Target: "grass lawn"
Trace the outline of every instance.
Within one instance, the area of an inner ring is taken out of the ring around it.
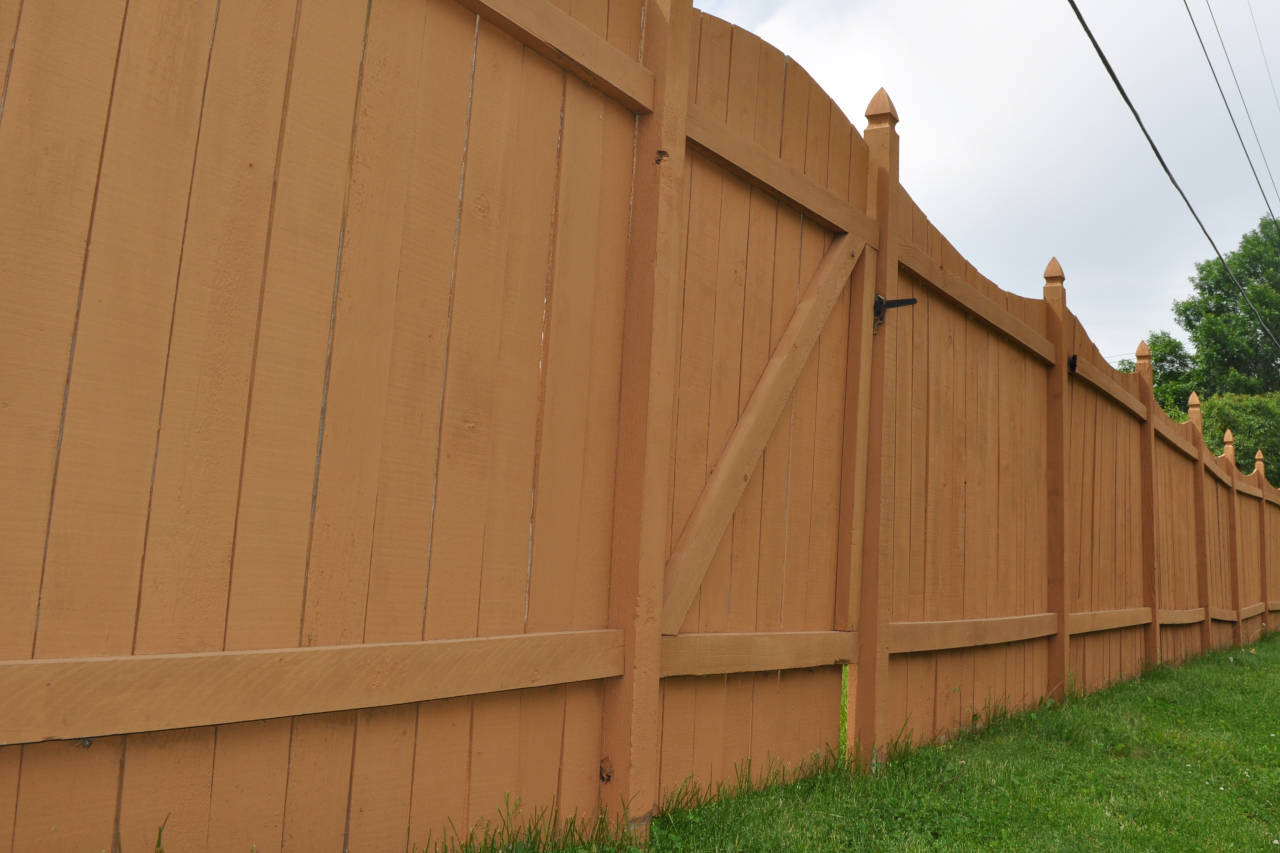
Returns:
[[[757,850],[955,850],[959,849],[1106,850],[1280,849],[1280,637],[1274,636],[1249,647],[1215,653],[1176,669],[1161,669],[1096,694],[1000,721],[950,743],[909,751],[866,775],[839,768],[796,783],[721,799],[694,809],[672,811],[654,821],[648,851]]]

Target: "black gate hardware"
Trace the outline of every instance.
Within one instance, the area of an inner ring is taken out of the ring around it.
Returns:
[[[915,297],[888,300],[882,295],[877,293],[874,298],[873,309],[873,334],[884,322],[887,309],[910,306],[918,303]]]

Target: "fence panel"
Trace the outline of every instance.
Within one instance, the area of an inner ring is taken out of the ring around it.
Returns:
[[[1158,618],[1161,622],[1161,659],[1175,663],[1201,653],[1201,616],[1197,619],[1195,612],[1202,606],[1199,595],[1196,531],[1195,462],[1180,446],[1165,439],[1161,431],[1156,444],[1156,537],[1156,557],[1159,574]],[[1154,416],[1179,433],[1186,432],[1158,411]]]
[[[1072,318],[1071,351],[1078,361],[1069,384],[1068,411],[1067,556],[1068,607],[1079,625],[1083,614],[1124,611],[1144,607],[1141,517],[1141,415],[1124,404],[1138,398],[1126,384],[1137,377],[1116,374],[1099,355],[1081,325]],[[1143,664],[1142,626],[1074,633],[1070,644],[1071,666],[1078,687],[1090,692],[1140,672]],[[1107,388],[1109,393],[1090,383],[1092,379]]]
[[[954,622],[973,627],[1045,613],[1044,407],[1045,367],[997,325],[982,322],[951,298],[959,288],[990,299],[997,292],[966,265],[904,193],[895,222],[906,247],[896,295],[920,300],[911,308],[895,312],[880,331],[897,362],[887,364],[885,454],[887,471],[881,505],[886,516],[880,556],[891,569],[889,709],[882,735],[927,740],[965,725],[995,706],[1021,707],[1043,696],[1046,666],[1044,633],[1016,642],[990,641],[973,648],[951,648],[946,636],[927,630],[927,622]],[[1010,324],[1028,325],[1012,312],[1017,310],[1037,325],[1030,333],[1043,337],[1044,315],[1000,294],[998,305]],[[913,641],[906,632],[923,634]]]
[[[781,355],[780,346],[810,282],[831,246],[831,233],[822,223],[730,170],[724,151],[701,147],[689,156],[682,322],[677,370],[671,548],[698,534],[699,509],[732,438],[749,417],[747,402],[766,390],[766,365]],[[677,633],[833,631],[835,626],[838,531],[851,301],[847,287],[838,294],[739,498]],[[830,100],[795,63],[751,35],[709,15],[697,15],[691,47],[691,112],[702,126],[719,127],[806,185],[848,205],[855,185],[865,185],[865,145]],[[840,670],[830,666],[820,670],[729,673],[664,680],[661,789],[670,792],[689,780],[703,787],[719,785],[750,769],[758,779],[775,769],[790,768],[838,741]]]
[[[897,113],[883,90],[870,103],[865,137],[799,65],[753,35],[690,7],[629,0],[381,0],[364,9],[330,0],[266,0],[219,11],[208,1],[137,0],[74,11],[55,3],[0,6],[0,43],[13,45],[0,114],[0,476],[6,484],[0,564],[0,850],[146,848],[161,822],[173,849],[381,850],[494,821],[507,807],[591,819],[602,804],[643,822],[666,793],[793,769],[839,741],[841,665],[850,662],[851,739],[866,757],[897,738],[927,741],[1074,686],[1091,691],[1153,665],[1256,637],[1280,603],[1280,492],[1204,447],[1196,398],[1189,425],[1174,425],[1153,403],[1148,353],[1134,376],[1112,371],[1066,306],[1061,267],[1048,266],[1044,300],[1007,294],[965,262],[898,183]],[[876,296],[916,299],[872,326]]]

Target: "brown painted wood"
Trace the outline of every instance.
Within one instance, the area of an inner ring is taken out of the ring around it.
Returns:
[[[1052,636],[1058,631],[1058,615],[1053,613],[1039,613],[1021,616],[997,617],[921,622],[891,622],[884,626],[887,633],[886,643],[890,654],[957,649],[986,645],[1016,642]]]
[[[1266,602],[1258,602],[1242,607],[1239,612],[1241,620],[1251,618],[1263,613],[1266,608]]]
[[[1195,508],[1196,587],[1198,603],[1208,615],[1210,599],[1209,580],[1208,523],[1207,519],[1205,471],[1211,467],[1205,463],[1209,453],[1203,441],[1202,415],[1198,396],[1193,392],[1188,403],[1188,432],[1197,449],[1196,468],[1193,485]],[[1211,618],[1205,618],[1201,621],[1200,650],[1205,653],[1212,647]]]
[[[1237,610],[1229,608],[1213,607],[1208,607],[1209,621],[1237,623],[1240,617]]]
[[[1259,555],[1259,568],[1260,576],[1259,592],[1261,599],[1261,612],[1264,616],[1263,622],[1266,627],[1270,627],[1266,617],[1267,603],[1270,599],[1270,568],[1268,555],[1276,553],[1268,545],[1267,505],[1265,499],[1259,502],[1258,509]],[[1262,451],[1258,450],[1255,457],[1255,468],[1254,473],[1260,496],[1264,498],[1268,491],[1273,490],[1265,476],[1265,464]]]
[[[1158,413],[1151,418],[1157,435],[1170,446],[1174,448],[1193,461],[1197,456],[1197,452],[1193,443],[1189,441],[1184,433],[1182,424],[1175,423]]]
[[[670,636],[678,632],[749,479],[804,368],[835,303],[844,290],[863,247],[862,241],[850,233],[834,241],[811,279],[781,341],[766,366],[752,395],[711,474],[667,563],[661,632]]]
[[[1256,498],[1261,499],[1263,495],[1261,489],[1254,485],[1238,479],[1235,484],[1236,491],[1241,494]]]
[[[1141,527],[1141,578],[1143,598],[1148,618],[1148,627],[1144,634],[1144,669],[1159,664],[1161,658],[1160,621],[1150,616],[1159,609],[1160,595],[1160,571],[1157,562],[1157,521],[1155,438],[1156,418],[1154,414],[1160,408],[1153,395],[1153,371],[1149,347],[1144,340],[1136,349],[1138,379],[1145,410],[1142,424],[1137,475],[1139,479],[1140,501],[1139,523]]]
[[[0,744],[101,736],[374,707],[613,677],[622,673],[622,634],[616,628],[468,639],[248,651],[0,662]]]
[[[1159,609],[1158,614],[1159,622],[1163,625],[1184,625],[1204,622],[1206,617],[1206,608],[1200,607],[1187,609]]]
[[[902,239],[897,248],[900,254],[899,262],[943,295],[1049,365],[1053,364],[1056,357],[1051,341],[987,296],[969,285],[958,277],[945,271],[914,243]]]
[[[862,517],[853,520],[862,527],[862,536],[849,544],[862,546],[849,559],[860,561],[859,577],[850,569],[849,595],[857,594],[857,621],[853,626],[860,634],[857,668],[851,671],[851,707],[852,737],[862,761],[871,762],[887,733],[889,650],[883,625],[890,617],[892,575],[880,559],[885,473],[880,452],[870,452],[866,463],[865,510]],[[874,95],[865,112],[868,122],[864,137],[868,146],[867,211],[877,219],[880,228],[874,280],[862,283],[863,310],[876,293],[889,298],[898,295],[900,279],[894,214],[901,206],[899,178],[900,139],[897,132],[898,114],[883,87]],[[886,416],[889,380],[886,363],[886,335],[874,335],[870,347],[866,416],[870,435],[885,435],[892,427]]]
[[[1061,701],[1065,696],[1071,657],[1069,620],[1070,598],[1068,593],[1067,518],[1068,438],[1067,434],[1068,394],[1072,390],[1068,378],[1069,343],[1067,325],[1069,317],[1065,302],[1064,276],[1057,258],[1052,258],[1046,267],[1044,274],[1044,294],[1047,325],[1056,358],[1050,370],[1046,416],[1046,467],[1045,480],[1048,502],[1048,524],[1045,543],[1047,566],[1047,607],[1057,615],[1056,629],[1049,644],[1046,694]],[[1080,442],[1080,430],[1072,430],[1073,441]],[[1079,560],[1072,567],[1078,573]]]
[[[651,69],[631,58],[585,25],[547,0],[459,0],[462,4],[548,59],[619,101],[636,113],[648,114],[655,109],[655,75]]]
[[[645,821],[660,801],[658,766],[661,745],[660,642],[663,572],[668,551],[674,384],[681,309],[679,281],[687,197],[685,146],[693,11],[689,0],[676,0],[646,5],[643,61],[655,77],[654,112],[638,120],[633,203],[633,226],[625,302],[609,613],[609,623],[625,632],[624,677],[605,686],[601,752],[615,770],[599,784],[601,802],[628,802],[632,820]]]
[[[1072,375],[1088,384],[1117,403],[1142,422],[1147,420],[1147,407],[1133,394],[1123,387],[1105,370],[1084,359],[1079,359]]]
[[[750,182],[757,185],[816,218],[819,223],[834,230],[854,234],[873,246],[877,236],[875,223],[865,214],[827,188],[816,183],[775,155],[729,128],[719,119],[710,115],[702,108],[692,108],[687,119],[688,140]]]
[[[1231,606],[1237,615],[1233,629],[1234,645],[1240,645],[1243,641],[1243,616],[1240,612],[1241,605],[1243,561],[1241,551],[1239,509],[1240,500],[1238,489],[1239,474],[1235,462],[1234,450],[1230,429],[1226,437],[1225,458],[1230,468],[1231,491],[1229,497],[1228,527],[1229,583]]]
[[[1137,626],[1148,625],[1153,622],[1151,607],[1135,607],[1122,609],[1070,613],[1069,624],[1072,635],[1078,635],[1103,631],[1108,631]]]
[[[662,677],[716,674],[794,669],[845,664],[855,659],[858,638],[856,632],[840,631],[802,631],[792,632],[688,634],[662,638]]]

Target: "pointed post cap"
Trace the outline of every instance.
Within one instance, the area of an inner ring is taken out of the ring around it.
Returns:
[[[1263,451],[1260,449],[1255,452],[1255,466],[1254,473],[1260,477],[1265,477],[1265,464]]]
[[[898,123],[899,118],[893,103],[885,89],[881,87],[873,97],[866,108],[865,115],[869,123],[868,127],[881,127],[885,126],[892,127]]]
[[[1201,404],[1197,393],[1193,391],[1188,398],[1188,421],[1194,424],[1197,430],[1201,432],[1203,428],[1201,410]]]
[[[1229,427],[1224,434],[1224,450],[1222,455],[1228,458],[1231,462],[1235,463],[1235,452],[1233,435]]]
[[[1141,341],[1136,349],[1136,372],[1142,376],[1147,383],[1151,383],[1153,376],[1153,371],[1149,347],[1145,341]]]
[[[1064,286],[1065,276],[1057,259],[1051,258],[1044,271],[1044,283],[1043,294],[1046,301],[1057,306],[1065,306],[1065,290]]]
[[[1224,445],[1233,445],[1234,441],[1232,432],[1229,428],[1225,430],[1224,437]]]
[[[1199,409],[1201,404],[1200,399],[1195,391],[1192,391],[1188,399],[1188,407]]]
[[[1255,462],[1263,462],[1264,458],[1263,450],[1258,449],[1255,454]]]

